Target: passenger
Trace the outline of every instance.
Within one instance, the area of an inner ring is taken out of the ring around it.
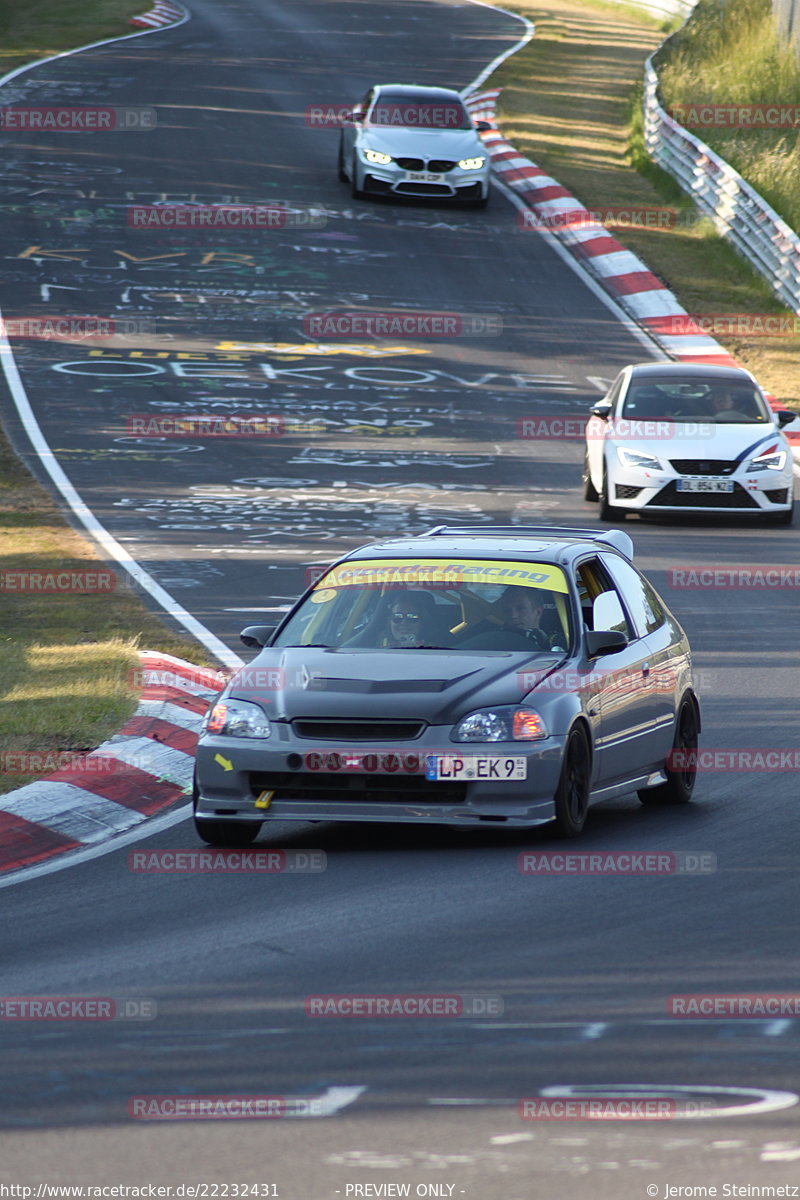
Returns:
[[[395,648],[410,648],[427,645],[435,644],[434,619],[435,601],[429,592],[418,590],[411,590],[399,594],[392,599],[389,611],[389,630],[383,645]]]

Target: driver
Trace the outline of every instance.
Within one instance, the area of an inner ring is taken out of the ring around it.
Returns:
[[[549,648],[549,639],[540,626],[544,606],[536,589],[518,585],[511,585],[506,588],[498,603],[500,613],[506,626],[525,637],[541,648]]]
[[[418,590],[408,590],[393,598],[389,610],[389,629],[384,644],[389,647],[397,648],[418,647],[431,642],[435,601],[429,592]]]

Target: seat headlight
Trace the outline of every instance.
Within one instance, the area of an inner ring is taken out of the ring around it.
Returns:
[[[622,466],[626,468],[652,469],[659,470],[663,469],[662,465],[656,457],[650,454],[638,451],[634,451],[624,447],[617,447],[617,456]]]
[[[747,472],[752,472],[766,470],[782,470],[786,462],[786,452],[775,445],[773,445],[762,451],[750,461],[747,467]]]
[[[385,153],[370,149],[365,149],[363,153],[366,160],[372,164],[387,165],[392,162],[392,157]]]
[[[213,705],[204,718],[201,729],[201,736],[205,733],[247,738],[269,738],[271,733],[269,720],[261,708],[253,703],[236,700],[224,700]]]
[[[536,711],[527,707],[499,707],[494,709],[480,710],[467,715],[458,722],[452,736],[454,741],[471,742],[527,741],[543,739],[549,736],[544,722]]]
[[[458,165],[461,170],[474,170],[481,169],[484,165],[486,161],[485,156],[476,156],[478,157],[466,158],[458,161]]]

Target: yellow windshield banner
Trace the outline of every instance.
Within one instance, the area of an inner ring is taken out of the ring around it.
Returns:
[[[395,585],[406,586],[477,584],[525,586],[567,594],[567,582],[562,570],[555,566],[530,562],[431,558],[414,559],[392,559],[358,560],[342,563],[324,576],[320,583],[322,588]]]

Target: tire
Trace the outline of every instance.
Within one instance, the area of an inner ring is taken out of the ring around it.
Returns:
[[[342,140],[340,139],[337,168],[338,170],[338,179],[343,182],[348,182],[348,178],[344,169],[344,155],[343,151],[344,149]]]
[[[599,515],[601,520],[615,522],[624,520],[625,514],[624,510],[611,505],[608,501],[608,480],[607,471],[604,467],[600,492],[598,496],[600,507]]]
[[[598,500],[598,493],[592,482],[589,467],[588,449],[585,453],[582,475],[583,495],[583,499],[587,501],[593,502]]]
[[[555,819],[558,830],[564,837],[573,838],[580,834],[584,826],[588,809],[591,781],[591,756],[587,735],[582,725],[575,725],[571,731],[565,748],[560,779],[555,796]]]
[[[200,796],[195,772],[192,797],[195,829],[199,837],[209,845],[226,848],[250,845],[260,833],[261,821],[224,821],[203,819],[197,816],[197,807]]]
[[[351,190],[351,194],[353,198],[359,198],[363,197],[364,193],[357,185],[357,167],[355,155],[354,155],[352,163]]]
[[[640,790],[637,794],[641,803],[646,806],[679,805],[689,803],[692,797],[696,780],[697,768],[696,763],[683,770],[673,770],[665,763],[666,783],[653,788]],[[686,696],[680,706],[673,742],[673,751],[691,752],[697,750],[698,742],[698,724],[697,713],[693,700]]]

